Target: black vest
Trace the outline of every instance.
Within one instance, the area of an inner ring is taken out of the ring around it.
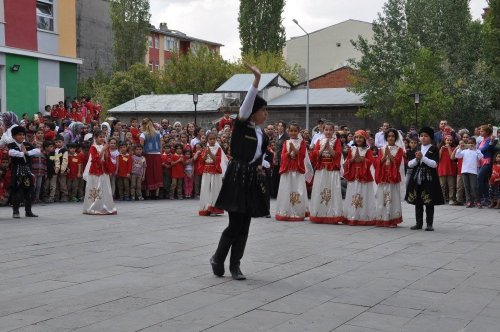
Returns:
[[[258,143],[257,136],[255,129],[255,126],[248,121],[241,121],[237,118],[234,122],[234,126],[231,139],[231,156],[236,160],[248,163],[254,158]],[[262,138],[261,157],[254,162],[259,166],[262,162],[262,158],[267,149],[268,141],[268,137],[263,132]]]
[[[29,165],[31,169],[31,159],[29,156],[25,155],[25,157],[10,157],[10,162],[11,168],[12,170],[16,168],[18,164],[19,165]],[[15,142],[11,142],[13,143],[8,144],[8,149],[11,150],[21,151],[17,144]],[[23,144],[26,148],[27,152],[33,148],[29,143],[23,142]]]

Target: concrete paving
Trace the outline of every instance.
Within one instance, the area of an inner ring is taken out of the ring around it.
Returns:
[[[10,208],[0,208],[0,331],[316,331],[500,331],[500,215],[497,210],[444,206],[436,208],[435,232],[412,231],[408,228],[414,224],[413,206],[403,205],[404,224],[395,229],[278,222],[273,219],[253,219],[242,269],[249,280],[233,281],[230,277],[218,278],[212,274],[208,261],[227,222],[227,217],[197,217],[197,200],[170,201],[119,202],[117,216],[89,216],[81,214],[81,204],[56,204],[33,207],[40,218],[13,220]]]

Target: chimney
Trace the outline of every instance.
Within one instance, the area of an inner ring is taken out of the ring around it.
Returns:
[[[161,22],[163,23],[160,23],[159,29],[162,31],[169,31],[168,27],[166,22]]]

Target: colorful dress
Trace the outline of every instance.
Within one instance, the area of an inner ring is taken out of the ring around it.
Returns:
[[[287,140],[283,145],[281,156],[281,162],[279,170],[280,177],[279,190],[277,195],[276,212],[275,219],[281,221],[304,221],[307,213],[308,200],[305,176],[305,160],[307,151],[305,143],[301,138]],[[293,157],[288,154],[291,148],[291,145],[293,145],[298,154]]]
[[[215,204],[219,195],[222,185],[223,170],[221,165],[222,161],[222,149],[218,146],[209,146],[210,151],[215,158],[215,161],[208,152],[204,149],[199,158],[200,162],[199,171],[202,175],[200,194],[200,205],[199,216],[208,216],[212,214],[223,214],[224,210],[216,208]]]
[[[373,163],[373,159],[372,152],[369,147],[360,147],[352,146],[348,151],[347,158],[344,165],[344,179],[348,181],[346,193],[346,197],[344,202],[343,209],[345,218],[344,223],[351,225],[358,225],[371,226],[376,224],[376,209],[373,177],[370,169]],[[356,151],[363,160],[359,162],[354,162]]]
[[[83,209],[84,214],[100,215],[117,214],[116,206],[113,199],[109,175],[110,162],[109,153],[106,159],[100,155],[104,146],[95,144],[91,146],[89,153],[90,155],[83,176],[86,181],[86,185]]]
[[[404,220],[402,218],[401,193],[401,177],[400,168],[403,158],[404,153],[403,149],[397,146],[388,146],[393,159],[392,161],[388,159],[384,162],[381,161],[385,154],[385,147],[380,149],[378,156],[375,162],[375,180],[378,186],[376,194],[376,226],[385,227],[395,227]]]
[[[310,207],[310,218],[311,222],[316,223],[337,224],[343,220],[341,185],[340,175],[342,152],[341,141],[335,137],[330,138],[321,138],[316,143],[313,152],[312,162],[316,170],[312,189]],[[332,146],[336,156],[332,156],[326,148],[320,156],[319,152],[326,144],[328,140],[330,146]]]

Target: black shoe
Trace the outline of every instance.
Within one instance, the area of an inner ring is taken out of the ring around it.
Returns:
[[[422,229],[422,225],[415,225],[409,228],[412,230],[418,230]]]
[[[433,227],[431,226],[427,226],[425,229],[425,231],[434,231]]]
[[[39,216],[31,212],[26,212],[26,217],[37,217]]]
[[[18,219],[20,219],[20,214],[18,213],[13,213],[13,218]]]
[[[233,279],[236,280],[245,280],[246,278],[241,271],[239,267],[232,267],[234,268],[230,268],[230,271]]]
[[[221,277],[223,276],[225,272],[224,269],[224,264],[217,263],[214,258],[213,255],[210,259],[210,264],[211,264],[214,275]]]

